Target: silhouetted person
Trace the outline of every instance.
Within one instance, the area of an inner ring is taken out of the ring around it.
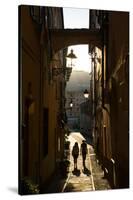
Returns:
[[[75,143],[72,150],[72,154],[74,161],[74,171],[76,169],[77,171],[77,159],[79,155],[79,147],[77,142],[75,142]]]
[[[85,165],[86,155],[88,152],[87,148],[87,144],[86,144],[85,140],[83,140],[81,146],[81,151],[83,162],[83,167],[86,168]]]

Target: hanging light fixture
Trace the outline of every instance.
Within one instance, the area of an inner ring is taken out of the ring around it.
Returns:
[[[73,64],[72,65],[72,60],[77,58],[77,56],[73,53],[73,49],[72,48],[70,52],[66,57],[66,58],[70,58],[71,60],[71,68]]]
[[[86,99],[89,98],[89,91],[88,93],[87,89],[85,89],[84,94],[84,96]]]
[[[64,73],[64,75],[66,71],[67,76],[67,80],[69,80],[70,75],[72,71],[72,65],[73,67],[72,60],[77,58],[78,57],[74,54],[72,48],[71,51],[66,57],[66,58],[70,58],[71,60],[71,66],[70,67],[66,67],[62,66],[63,67],[58,67],[59,65],[59,60],[57,59],[53,59],[52,61],[53,65],[52,72],[53,76],[57,76]]]

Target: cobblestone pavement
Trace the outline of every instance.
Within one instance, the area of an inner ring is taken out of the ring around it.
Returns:
[[[65,178],[61,178],[61,176],[59,175],[55,175],[57,176],[53,177],[51,183],[47,185],[48,186],[44,189],[43,189],[41,193],[51,193],[70,192],[79,192],[83,191],[83,192],[99,190],[104,190],[111,189],[107,180],[103,178],[104,176],[104,174],[101,168],[97,162],[95,154],[92,146],[88,144],[87,143],[88,153],[86,159],[86,170],[83,169],[82,161],[82,157],[83,156],[79,155],[77,165],[78,165],[78,169],[75,173],[74,168],[73,158],[71,154],[72,150],[72,148],[75,142],[78,142],[79,146],[79,148],[81,144],[83,139],[85,139],[81,134],[77,132],[72,132],[69,137],[70,145],[70,155],[69,153],[70,164],[68,176]]]
[[[78,160],[78,169],[79,170],[75,171],[74,170],[73,158],[71,154],[72,150],[72,148],[75,142],[78,142],[80,148],[81,143],[84,138],[80,133],[74,132],[72,133],[71,133],[69,137],[70,145],[70,160],[71,162],[69,170],[70,171],[69,174],[68,178],[63,188],[62,192],[78,192],[82,191],[84,192],[86,191],[103,190],[111,189],[109,184],[107,180],[105,179],[104,178],[104,174],[101,168],[97,162],[95,154],[92,146],[88,144],[87,143],[88,153],[86,159],[86,167],[85,171],[83,168],[82,161],[82,157],[83,156],[79,155]]]

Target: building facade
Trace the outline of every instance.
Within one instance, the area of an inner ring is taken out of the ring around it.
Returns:
[[[83,134],[87,140],[87,143],[88,141],[91,145],[93,141],[92,140],[92,106],[91,101],[90,99],[80,104],[80,130],[81,134]]]
[[[93,70],[92,77],[92,90],[91,90],[93,106],[93,123],[94,121],[93,131],[95,147],[98,157],[99,161],[103,168],[106,176],[109,180],[112,187],[117,188],[129,188],[129,116],[128,118],[129,110],[129,73],[128,75],[129,69],[129,12],[124,12],[108,11],[90,10],[90,29],[100,29],[102,36],[103,44],[101,48],[96,47],[91,45],[89,50],[92,55],[92,66]]]
[[[68,49],[61,50],[55,53],[52,48],[52,44],[50,36],[50,29],[59,29],[64,27],[63,20],[63,13],[62,8],[55,8],[36,6],[28,6],[24,5],[19,7],[19,71],[20,99],[20,108],[19,151],[19,171],[20,193],[24,193],[21,190],[21,181],[25,178],[29,179],[33,182],[39,184],[40,190],[47,183],[56,171],[58,164],[63,157],[64,151],[64,129],[62,124],[65,114],[65,88],[66,82],[65,57]]]
[[[79,131],[80,129],[80,108],[81,102],[82,104],[85,100],[83,93],[83,91],[66,91],[66,109],[67,119],[67,123],[69,127],[71,130],[75,130]],[[72,107],[70,107],[70,103],[72,102]]]

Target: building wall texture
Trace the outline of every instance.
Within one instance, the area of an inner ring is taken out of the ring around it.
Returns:
[[[112,187],[117,188],[129,188],[129,116],[129,85],[128,81],[129,64],[129,12],[102,11],[98,11],[94,10],[90,13],[91,21],[91,28],[100,28],[102,32],[103,36],[103,48],[101,49],[102,53],[102,61],[100,66],[94,63],[94,69],[93,77],[95,81],[94,82],[94,87],[95,115],[95,129],[94,138],[97,155],[106,175],[108,178]],[[91,52],[97,53],[96,47],[91,47]],[[94,62],[95,62],[96,58],[95,57]]]
[[[66,112],[68,120],[68,125],[70,128],[71,129],[80,130],[80,106],[84,101],[85,103],[85,99],[83,93],[85,91],[66,91]],[[70,104],[71,100],[73,104],[72,108],[70,108]]]
[[[50,179],[55,172],[59,161],[63,158],[64,142],[64,130],[60,123],[63,118],[64,110],[64,98],[63,98],[65,90],[65,74],[59,74],[56,76],[53,75],[53,68],[55,68],[55,64],[52,60],[58,59],[57,67],[62,67],[65,65],[64,60],[64,53],[61,49],[56,55],[52,48],[52,43],[51,43],[49,30],[52,28],[63,28],[63,17],[61,8],[55,8],[35,6],[19,6],[19,20],[20,58],[20,150],[20,171],[19,175],[20,181],[26,177],[39,184],[40,188],[47,184]]]
[[[112,88],[111,89],[111,96],[110,107],[111,121],[112,129],[111,127],[112,138],[113,156],[116,163],[117,185],[119,187],[129,187],[129,104],[129,94],[128,74],[129,68],[128,64],[129,46],[129,13],[125,12],[111,12],[109,15],[109,34],[108,51],[107,51],[110,56],[108,56],[108,78],[110,73],[112,75],[110,78]]]

